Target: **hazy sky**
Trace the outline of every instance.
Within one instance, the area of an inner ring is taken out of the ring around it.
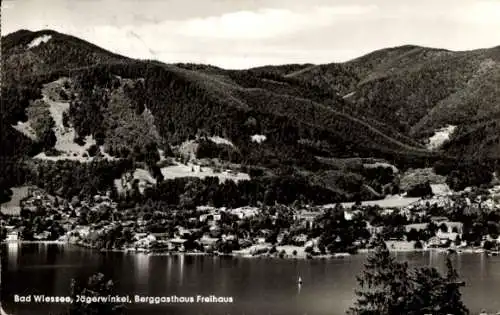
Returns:
[[[244,68],[267,64],[300,63],[326,63],[351,59],[376,49],[407,44],[413,44],[460,50],[490,47],[500,45],[500,0],[270,0],[31,0],[2,0],[2,35],[21,29],[37,30],[47,28],[70,34],[85,39],[114,52],[137,58],[157,59],[166,62],[185,62],[208,63],[227,68]]]

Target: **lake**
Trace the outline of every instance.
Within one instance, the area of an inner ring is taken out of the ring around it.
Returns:
[[[16,315],[49,314],[63,311],[68,305],[58,304],[13,303],[13,295],[43,294],[51,296],[68,296],[71,278],[86,277],[95,272],[102,272],[114,279],[118,293],[125,295],[160,296],[195,297],[199,295],[225,297],[232,297],[233,303],[175,303],[155,305],[128,303],[126,314],[177,314],[181,315],[212,314],[222,314],[331,315],[341,315],[352,304],[354,297],[355,277],[362,270],[366,255],[358,255],[342,259],[328,260],[296,260],[228,258],[205,256],[150,256],[142,254],[102,253],[67,245],[47,244],[7,244],[2,246],[2,304],[8,313]],[[462,254],[453,257],[453,261],[466,285],[462,290],[465,302],[474,315],[484,308],[493,313],[500,310],[500,257],[489,257],[483,254]],[[434,252],[397,254],[398,259],[407,259],[412,266],[431,265],[445,271],[445,254]],[[304,284],[299,288],[296,283],[299,274]]]

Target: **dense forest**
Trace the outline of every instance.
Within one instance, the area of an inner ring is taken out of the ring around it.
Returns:
[[[219,202],[230,205],[282,202],[287,203],[299,200],[315,203],[379,198],[398,191],[395,175],[382,168],[372,170],[339,168],[326,161],[330,159],[359,159],[375,157],[395,166],[402,172],[413,168],[434,167],[436,172],[447,177],[448,184],[455,189],[489,183],[498,167],[495,156],[497,124],[484,117],[463,125],[441,151],[427,151],[417,134],[431,135],[424,117],[443,99],[455,94],[483,58],[494,56],[494,51],[449,54],[443,64],[434,63],[443,51],[409,46],[379,51],[344,64],[271,66],[239,71],[204,65],[182,64],[169,65],[156,61],[139,61],[116,55],[79,39],[52,31],[31,32],[20,31],[3,38],[7,78],[2,90],[0,157],[3,165],[0,181],[2,199],[8,198],[10,186],[26,183],[34,183],[64,197],[83,196],[112,189],[112,180],[139,166],[147,169],[159,183],[140,198],[165,201],[175,205]],[[215,179],[182,179],[164,180],[159,168],[160,150],[166,156],[179,155],[178,147],[187,141],[195,141],[195,157],[237,164],[243,168],[264,170],[262,175],[253,174],[250,181],[216,183]],[[97,158],[95,162],[79,165],[75,162],[32,162],[29,158],[43,151],[48,155],[56,155],[54,124],[44,100],[44,87],[62,78],[66,79],[58,94],[58,101],[69,103],[69,110],[63,113],[63,124],[76,130],[75,142],[82,145],[90,135],[96,143],[88,148],[88,155]],[[29,120],[37,139],[29,138],[11,127]],[[21,49],[41,34],[51,36],[51,40],[29,50]],[[428,183],[411,190],[410,195],[424,195],[429,193]],[[164,191],[189,191],[193,191],[190,201]],[[234,145],[222,144],[209,140],[215,136],[223,138]],[[120,160],[104,162],[102,152]],[[474,59],[451,71],[451,65],[460,65],[468,56]],[[479,110],[477,93],[472,93],[475,108]],[[258,142],[251,140],[256,136],[265,136],[265,141]],[[482,139],[479,145],[472,144],[475,139]],[[61,182],[72,186],[63,189]],[[99,179],[99,172],[108,178]],[[76,175],[70,175],[72,167]]]

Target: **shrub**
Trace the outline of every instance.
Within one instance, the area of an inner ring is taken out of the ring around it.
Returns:
[[[270,254],[273,254],[277,252],[276,246],[272,246],[270,250],[269,251]]]
[[[423,249],[423,245],[421,241],[416,241],[414,244],[414,248],[417,249]]]
[[[94,144],[89,147],[87,151],[89,156],[92,157],[96,156],[99,151],[99,147],[98,146]]]
[[[418,184],[411,188],[407,191],[407,196],[410,197],[423,197],[427,196],[432,195],[432,190],[429,182],[424,183]]]

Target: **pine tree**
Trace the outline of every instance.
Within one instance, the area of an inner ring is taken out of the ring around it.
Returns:
[[[441,314],[442,289],[445,280],[439,272],[434,268],[417,268],[412,275],[414,288],[409,303],[411,310],[407,315],[428,314]]]
[[[410,272],[406,263],[399,263],[391,256],[383,240],[379,236],[375,241],[375,252],[368,257],[364,272],[358,279],[361,290],[356,291],[358,298],[354,306],[347,313],[353,315],[394,315],[398,314],[417,315],[427,314],[444,315],[466,315],[470,313],[461,300],[460,287],[464,285],[459,279],[457,271],[453,267],[451,261],[447,260],[448,271],[446,276],[442,276],[435,268],[419,268]]]
[[[387,315],[406,314],[408,309],[407,305],[409,300],[408,296],[411,292],[411,284],[407,269],[408,269],[407,263],[400,263],[395,261],[382,238],[378,237],[375,241],[375,252],[368,257],[363,274],[357,280],[361,288],[356,292],[358,299],[354,306],[348,312],[348,314],[355,315]]]
[[[441,301],[443,314],[465,315],[470,313],[467,307],[463,303],[461,299],[461,295],[460,288],[464,286],[464,282],[460,281],[458,274],[456,270],[453,266],[451,261],[448,257],[446,262],[447,270],[447,274],[445,280],[442,297]]]

